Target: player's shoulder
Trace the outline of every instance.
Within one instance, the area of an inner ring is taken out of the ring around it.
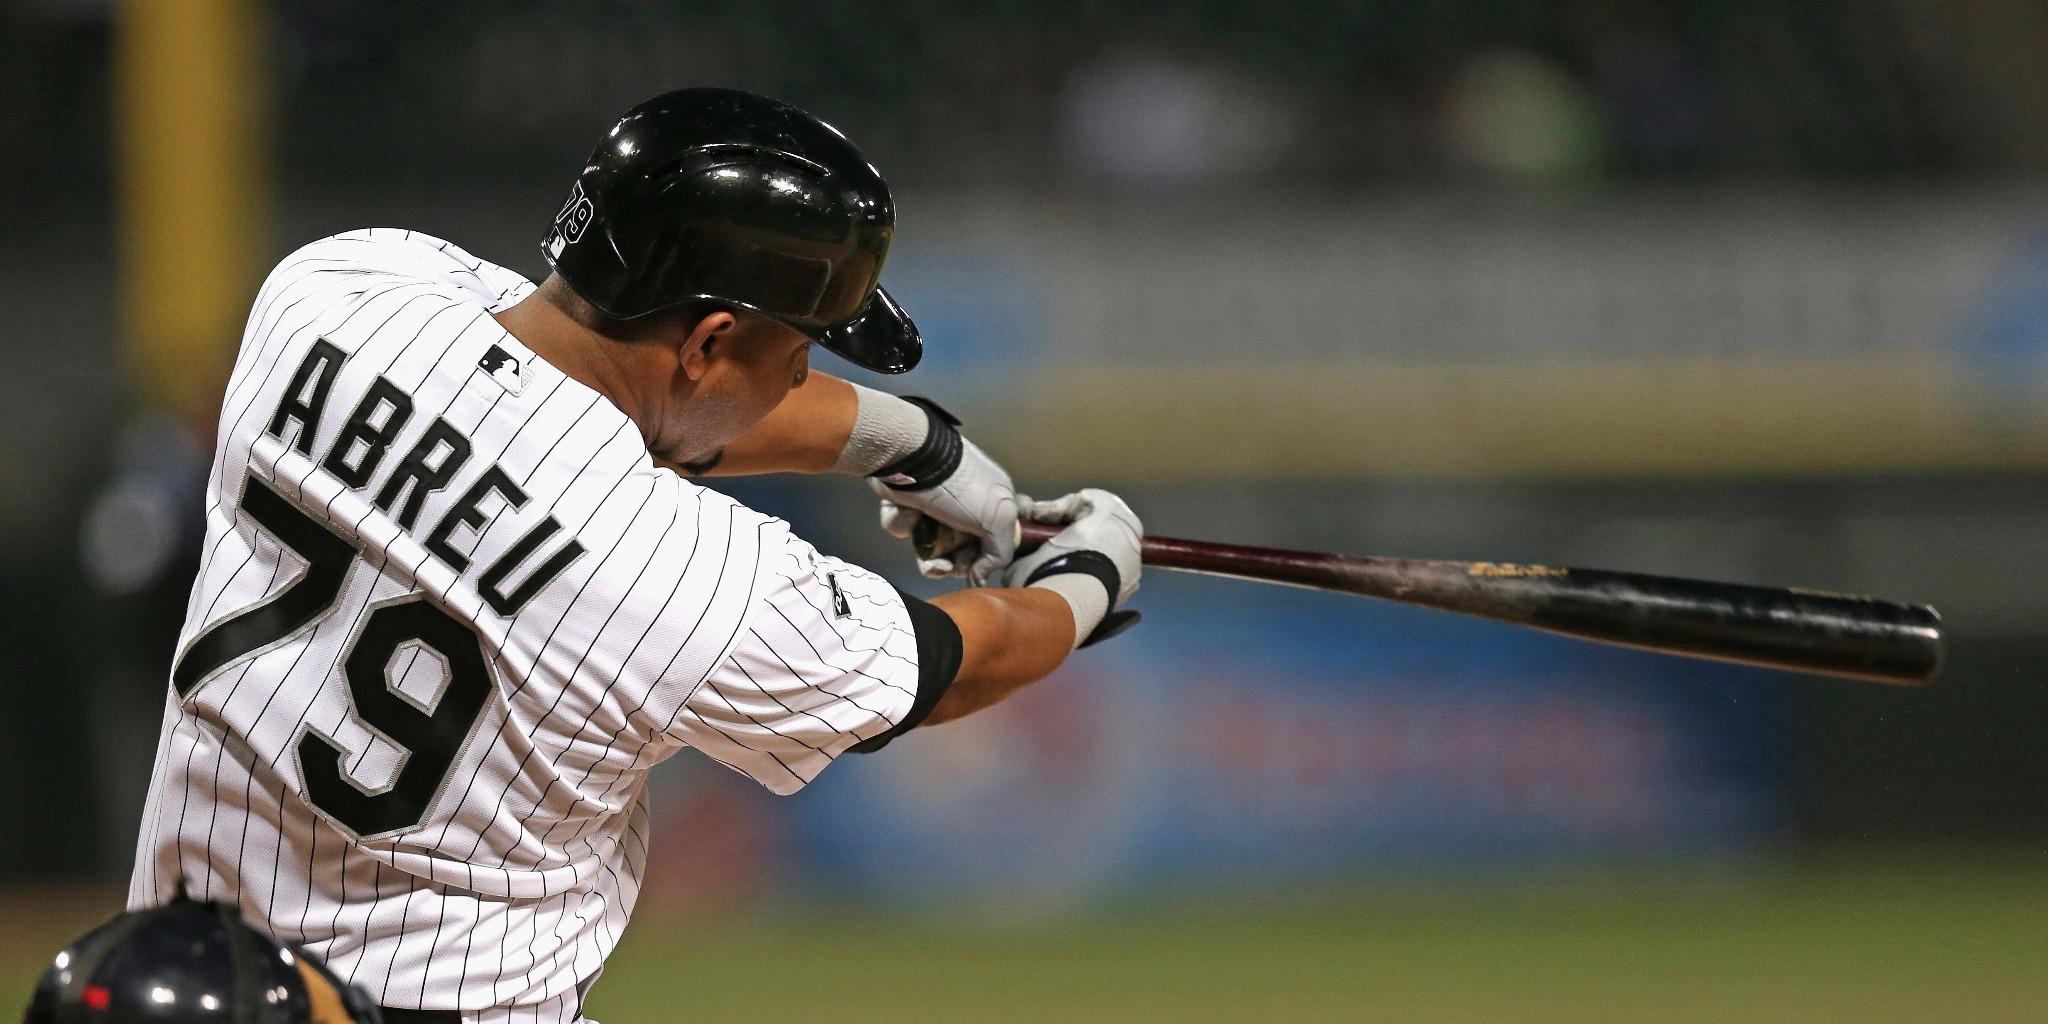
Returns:
[[[362,228],[326,236],[304,244],[287,255],[272,269],[269,276],[272,281],[322,274],[369,274],[404,272],[406,264],[414,259],[412,233],[406,229]]]
[[[325,292],[350,295],[363,295],[400,287],[423,294],[439,294],[451,301],[469,302],[495,309],[511,304],[532,290],[533,284],[518,273],[475,256],[451,242],[410,228],[373,227],[346,231],[309,242],[284,257],[268,274],[262,290],[268,296]]]
[[[697,530],[718,534],[737,547],[772,552],[779,556],[794,536],[790,524],[781,518],[755,509],[734,496],[642,457],[632,472],[647,482],[657,502],[677,509],[677,518],[695,518]]]
[[[429,253],[442,260],[474,265],[478,259],[449,241],[412,229],[392,227],[366,227],[336,233],[305,243],[279,262],[279,269],[296,264],[320,263],[341,265],[354,270],[408,269],[402,265],[427,258]]]
[[[876,575],[824,552],[785,520],[753,508],[720,491],[685,479],[681,487],[704,511],[699,517],[700,529],[727,545],[726,563],[743,578],[754,581],[746,589],[746,599],[751,608],[785,603],[790,592],[803,590],[807,605],[817,609],[841,602],[856,575],[870,579],[884,592],[893,590]],[[884,599],[884,593],[870,593],[873,588],[856,588],[870,602]],[[837,582],[827,580],[827,576],[837,576]],[[751,577],[744,569],[752,564]]]
[[[730,494],[648,462],[642,472],[651,474],[658,501],[673,508],[674,529],[697,535],[692,548],[733,573],[746,577],[745,566],[752,564],[754,577],[765,580],[774,573],[789,574],[792,566],[813,557],[814,548],[797,535],[787,521],[752,507]],[[756,588],[743,587],[742,592],[759,592]]]

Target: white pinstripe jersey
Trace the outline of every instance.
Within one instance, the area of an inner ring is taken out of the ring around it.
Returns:
[[[688,745],[784,794],[800,788],[849,746],[888,730],[910,712],[918,683],[914,634],[901,597],[878,576],[818,553],[780,522],[652,465],[638,429],[603,397],[533,356],[488,315],[531,292],[531,282],[420,233],[374,228],[326,238],[292,254],[270,275],[255,304],[222,410],[203,562],[188,604],[128,901],[132,908],[165,902],[181,877],[196,896],[235,900],[256,926],[305,947],[387,1007],[462,1009],[470,1020],[569,1021],[631,913],[646,855],[648,769]]]

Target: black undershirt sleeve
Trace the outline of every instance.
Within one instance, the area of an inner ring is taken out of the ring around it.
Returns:
[[[963,641],[957,625],[944,611],[920,599],[898,590],[912,621],[918,658],[919,682],[912,708],[901,722],[888,731],[848,748],[855,753],[870,753],[880,749],[898,736],[915,728],[925,720],[950,687],[960,666],[964,653]]]

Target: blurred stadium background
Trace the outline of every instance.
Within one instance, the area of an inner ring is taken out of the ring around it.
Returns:
[[[398,0],[17,0],[0,11],[0,425],[0,745],[9,753],[0,795],[0,995],[20,1002],[47,953],[119,902],[192,555],[217,384],[261,272],[301,241],[356,226],[407,225],[536,274],[540,232],[606,121],[644,96],[689,83],[749,87],[809,106],[849,132],[892,180],[901,214],[891,284],[928,333],[930,358],[901,388],[945,399],[1029,490],[1119,489],[1156,532],[1345,551],[1579,564],[1877,593],[1937,603],[1953,628],[1952,665],[1934,689],[1900,692],[1608,650],[1410,609],[1156,573],[1143,588],[1146,625],[993,714],[909,738],[785,801],[685,755],[661,778],[649,895],[591,1008],[600,1019],[2011,1021],[2048,1019],[2048,591],[2048,181],[2048,8],[2032,0],[1479,0],[1113,3],[405,3]],[[732,486],[828,549],[908,577],[856,485],[798,478]]]

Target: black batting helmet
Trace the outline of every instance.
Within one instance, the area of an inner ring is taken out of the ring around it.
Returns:
[[[577,294],[613,319],[632,319],[692,301],[710,300],[758,312],[799,330],[821,346],[868,370],[897,374],[913,368],[921,353],[921,339],[912,321],[878,283],[893,231],[894,207],[882,176],[838,129],[793,106],[739,90],[699,88],[671,92],[642,103],[619,120],[591,155],[542,244],[550,265]]]
[[[120,914],[76,940],[59,953],[38,982],[23,1022],[36,1024],[381,1024],[378,1010],[364,994],[339,980],[312,956],[267,937],[245,923],[231,905],[191,900],[182,896],[159,908]]]

